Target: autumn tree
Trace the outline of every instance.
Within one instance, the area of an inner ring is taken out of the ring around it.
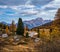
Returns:
[[[8,26],[6,26],[6,32],[8,35],[9,31]]]
[[[10,31],[14,34],[15,34],[16,28],[15,22],[13,20],[12,23],[10,26]]]
[[[16,33],[19,35],[22,35],[23,37],[24,33],[24,25],[21,18],[19,18],[18,22],[17,29]]]
[[[55,27],[52,32],[51,35],[51,36],[55,37],[53,36],[57,36],[60,35],[60,32],[58,27]]]
[[[2,30],[3,25],[4,24],[0,23],[0,30]]]

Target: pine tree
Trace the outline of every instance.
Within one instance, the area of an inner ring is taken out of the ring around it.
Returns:
[[[18,25],[17,24],[17,29],[16,33],[19,35],[22,35],[23,37],[24,33],[24,26],[21,18],[19,18]]]

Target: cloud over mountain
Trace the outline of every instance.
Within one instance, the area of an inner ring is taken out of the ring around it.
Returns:
[[[24,20],[30,20],[35,18],[42,17],[44,19],[53,19],[58,8],[60,8],[60,1],[58,0],[7,0],[9,1],[5,0],[0,0],[0,19],[3,19],[1,20],[0,21],[5,21],[10,23],[12,20],[15,20],[16,23],[19,17],[20,17]],[[5,20],[6,19],[8,20]]]

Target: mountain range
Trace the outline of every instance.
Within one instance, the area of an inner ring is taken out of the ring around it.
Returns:
[[[38,28],[43,29],[52,29],[56,28],[59,29],[60,32],[60,19],[56,19],[58,20],[54,20],[48,23],[43,24],[43,25],[32,28],[33,29],[40,29]]]
[[[44,20],[41,18],[35,18],[37,19],[33,19],[29,21],[24,21],[24,25],[27,25],[29,29],[39,26],[43,25],[43,24],[51,22],[53,20]]]
[[[28,26],[29,29],[31,29],[35,27],[43,25],[43,24],[51,22],[51,20],[44,20],[41,18],[35,18],[37,19],[33,19],[28,21],[23,21],[24,25],[24,26]],[[0,22],[3,24],[9,25],[11,24],[4,22]],[[17,23],[16,24],[17,26]]]

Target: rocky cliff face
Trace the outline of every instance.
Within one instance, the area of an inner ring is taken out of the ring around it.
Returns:
[[[29,29],[40,26],[46,23],[51,22],[51,20],[44,20],[41,18],[36,18],[36,19],[28,21],[24,21],[24,25],[27,25]]]
[[[60,8],[59,8],[56,14],[54,19],[56,20],[60,19]]]

